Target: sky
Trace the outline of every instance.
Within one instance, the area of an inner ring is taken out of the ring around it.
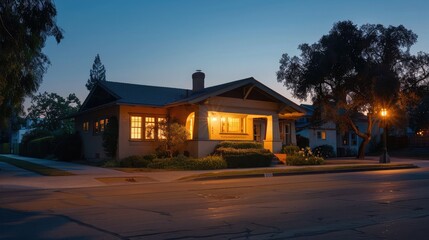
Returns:
[[[410,29],[419,36],[418,41],[411,50],[414,54],[419,51],[429,52],[429,21],[428,16],[429,0],[361,0],[357,1],[333,0],[194,0],[56,0],[57,16],[57,23],[64,31],[64,38],[58,45],[52,37],[47,41],[43,52],[49,57],[51,64],[38,91],[54,92],[64,97],[74,92],[82,102],[89,93],[85,86],[96,54],[100,54],[101,62],[105,65],[107,81],[191,89],[192,85],[191,75],[199,68],[206,74],[205,83],[206,87],[254,76],[254,78],[298,104],[303,103],[293,97],[292,92],[276,81],[276,72],[279,68],[279,61],[283,53],[293,56],[299,54],[298,46],[303,43],[315,43],[332,28],[333,24],[339,21],[350,20],[359,26],[367,23],[397,26],[401,24]]]

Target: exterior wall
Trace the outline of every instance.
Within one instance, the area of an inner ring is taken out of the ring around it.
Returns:
[[[309,139],[309,147],[313,149],[314,148],[321,145],[331,145],[333,148],[335,152],[337,148],[337,137],[335,124],[333,122],[329,122],[324,124],[317,128],[308,128],[301,130],[298,134]],[[319,139],[318,136],[318,132],[322,132],[323,130],[326,134],[326,139]]]
[[[76,117],[75,122],[75,129],[80,133],[82,140],[83,153],[84,157],[89,160],[102,159],[107,157],[102,146],[102,133],[94,133],[94,122],[100,119],[107,118],[114,116],[118,116],[118,112],[119,106],[113,106],[97,110],[95,110],[80,116]],[[89,127],[88,131],[83,131],[83,123],[87,121],[89,122]]]
[[[119,126],[118,147],[118,151],[117,158],[120,159],[133,155],[143,155],[155,153],[155,149],[159,146],[159,142],[156,140],[131,140],[130,125],[130,116],[135,115],[146,117],[168,117],[168,113],[167,109],[163,108],[145,107],[135,106],[121,105],[119,113]],[[141,134],[144,135],[144,133]]]

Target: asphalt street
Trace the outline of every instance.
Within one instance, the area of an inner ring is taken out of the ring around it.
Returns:
[[[419,169],[411,169],[276,177],[187,182],[170,182],[133,184],[96,187],[55,189],[10,188],[0,189],[0,239],[429,239],[429,161],[422,161]]]

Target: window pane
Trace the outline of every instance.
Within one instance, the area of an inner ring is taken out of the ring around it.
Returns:
[[[138,116],[131,116],[131,139],[141,139],[141,135],[142,117]]]
[[[166,139],[166,129],[167,125],[166,122],[166,118],[159,117],[157,120],[158,120],[158,139]]]
[[[155,137],[155,118],[153,117],[146,117],[145,120],[145,139],[154,139]]]

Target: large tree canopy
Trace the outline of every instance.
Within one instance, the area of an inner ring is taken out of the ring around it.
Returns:
[[[428,86],[429,78],[429,55],[421,51],[415,55],[410,53],[410,47],[417,42],[417,35],[403,26],[388,26],[368,24],[358,27],[349,21],[343,21],[335,24],[329,33],[323,36],[317,43],[300,45],[301,55],[292,57],[284,53],[280,61],[280,68],[277,74],[277,80],[293,91],[293,95],[302,100],[312,97],[313,102],[320,110],[321,118],[325,120],[333,120],[343,129],[353,129],[363,141],[359,149],[359,158],[364,158],[365,145],[371,140],[372,127],[381,108],[387,108],[396,113],[396,117],[405,112],[406,106],[416,103],[420,97],[424,86]],[[367,116],[367,129],[357,129],[355,119],[360,113]]]
[[[50,93],[44,92],[43,94],[39,94],[33,97],[32,102],[31,100],[32,105],[28,109],[28,118],[33,121],[33,127],[48,130],[52,132],[54,131],[61,130],[68,133],[72,133],[74,129],[74,125],[72,120],[70,116],[78,111],[81,105],[79,100],[74,94],[70,94],[68,97],[64,98],[55,93]]]
[[[96,82],[101,81],[106,81],[106,77],[105,75],[106,71],[104,66],[101,62],[99,55],[100,54],[97,54],[94,60],[94,62],[91,70],[90,71],[90,77],[87,82],[86,85],[86,86],[89,91],[92,89]]]
[[[36,92],[42,80],[43,75],[46,71],[49,64],[49,58],[41,52],[48,36],[54,36],[58,44],[63,37],[62,31],[56,24],[55,18],[56,14],[56,10],[54,4],[49,0],[2,0],[0,3],[0,124],[4,124],[13,111],[21,111],[24,97],[29,96]]]

